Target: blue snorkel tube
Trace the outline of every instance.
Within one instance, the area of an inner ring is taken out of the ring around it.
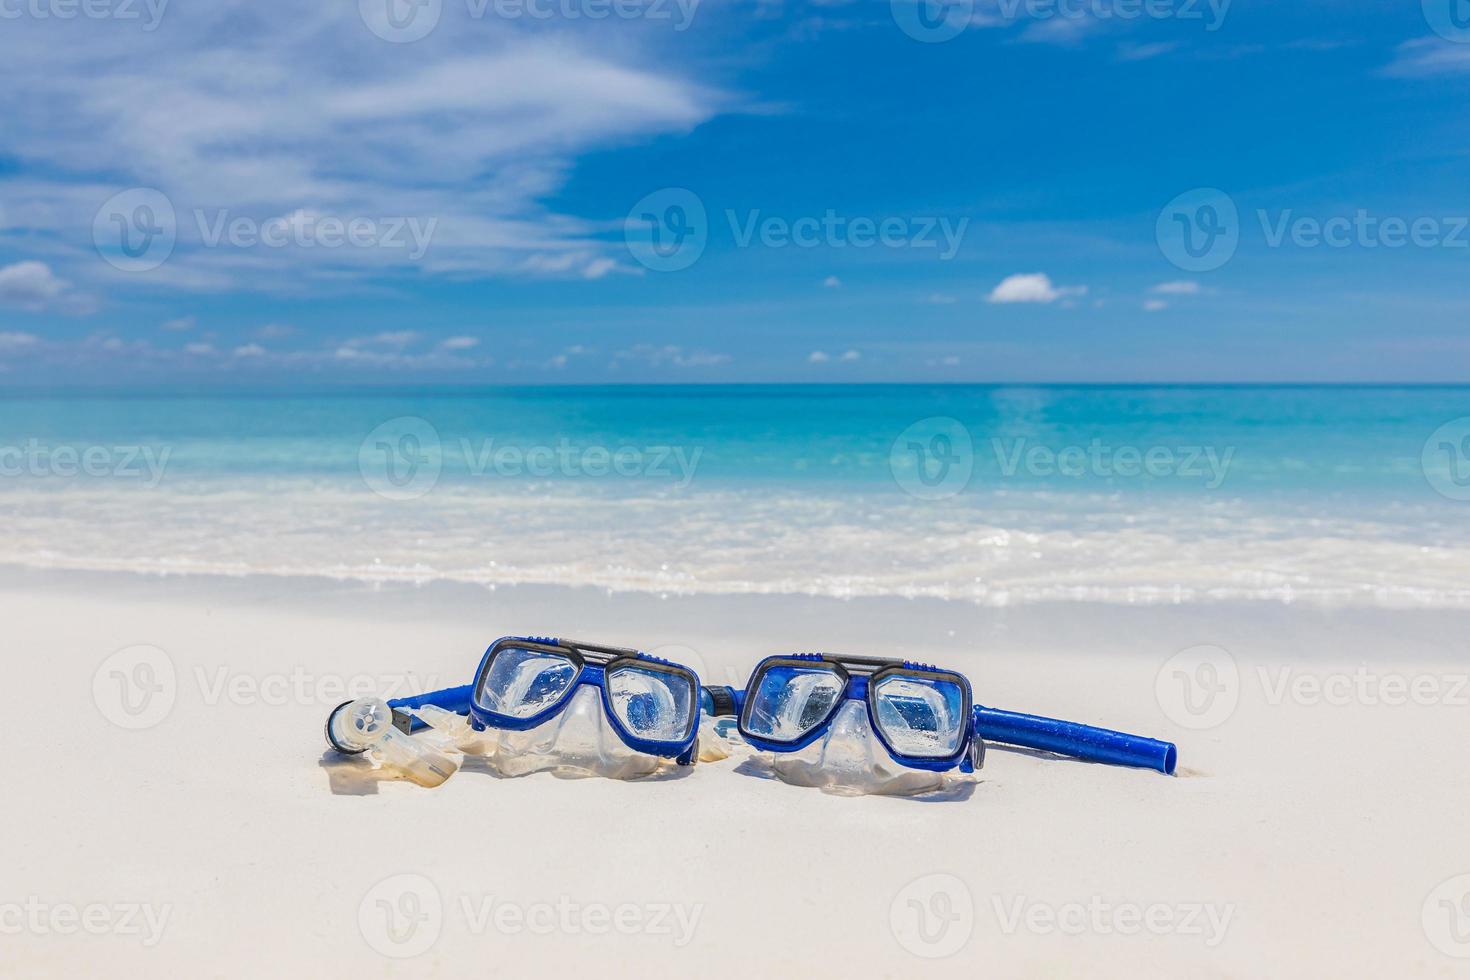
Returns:
[[[973,710],[974,734],[986,741],[1044,751],[1089,762],[1150,769],[1169,775],[1174,775],[1177,759],[1177,749],[1173,743],[1076,723],[976,705]]]

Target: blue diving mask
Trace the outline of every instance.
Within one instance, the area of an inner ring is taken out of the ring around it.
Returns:
[[[743,692],[711,690],[711,709],[718,702],[738,712],[738,731],[746,743],[769,755],[770,769],[784,781],[847,795],[878,794],[910,795],[940,789],[952,776],[973,774],[983,758],[983,741],[974,735],[971,688],[964,676],[928,665],[888,659],[811,654],[768,657],[757,665]]]
[[[406,734],[432,729],[422,736],[441,746],[478,757],[484,767],[504,777],[547,771],[569,776],[594,775],[626,779],[649,775],[670,763],[690,766],[696,757],[700,714],[700,681],[692,669],[631,650],[549,638],[505,637],[486,649],[471,685],[390,701],[395,725]],[[330,737],[334,729],[328,721],[329,741],[340,751],[349,751]]]

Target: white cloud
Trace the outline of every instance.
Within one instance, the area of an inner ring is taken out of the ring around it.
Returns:
[[[1158,299],[1148,299],[1143,304],[1143,309],[1148,312],[1157,312],[1166,309],[1169,305],[1166,301]]]
[[[252,358],[263,357],[268,353],[265,348],[257,344],[252,343],[236,347],[232,353],[235,358]]]
[[[732,103],[681,66],[665,39],[631,28],[608,37],[472,17],[465,5],[445,3],[435,32],[409,46],[387,44],[364,27],[356,2],[303,5],[289,0],[256,0],[169,8],[161,30],[62,30],[54,20],[15,18],[0,33],[0,112],[11,162],[0,179],[10,229],[56,240],[82,270],[96,266],[90,232],[100,204],[127,187],[152,187],[166,195],[177,217],[178,241],[167,263],[146,279],[150,287],[218,290],[248,285],[285,291],[330,279],[345,289],[360,283],[376,286],[391,274],[475,277],[537,273],[529,258],[575,256],[565,275],[605,276],[617,247],[600,234],[605,214],[572,217],[549,206],[583,153],[692,129]],[[299,211],[344,219],[437,221],[425,253],[389,246],[202,248],[194,209],[260,220]],[[97,181],[98,160],[106,161],[107,183]],[[147,64],[167,64],[167,71],[144,71]]]
[[[16,350],[33,347],[38,343],[38,338],[34,335],[29,333],[16,331],[0,331],[0,352]]]
[[[467,336],[454,336],[445,339],[439,345],[440,349],[452,351],[473,349],[478,346],[480,342],[478,338]]]
[[[948,355],[942,359],[942,364],[946,366],[956,366],[960,364],[960,357],[953,355]]]
[[[70,283],[55,276],[50,267],[45,263],[29,259],[0,268],[0,302],[19,306],[29,310],[40,310],[59,298],[68,290]]]
[[[920,301],[931,305],[950,305],[958,302],[957,297],[947,294],[935,292],[929,294]]]
[[[1160,283],[1150,288],[1150,292],[1157,294],[1181,296],[1188,295],[1197,295],[1202,291],[1199,282],[1188,280],[1179,280]]]
[[[837,288],[841,286],[841,281],[836,275],[829,275],[823,280],[822,285],[826,288]]]
[[[861,353],[856,350],[849,349],[841,355],[840,360],[844,362],[851,362],[859,360],[861,357]]]
[[[295,334],[295,328],[289,325],[280,323],[268,323],[258,328],[253,332],[256,338],[264,340],[276,340],[288,338]]]
[[[174,332],[186,332],[194,329],[197,324],[197,318],[191,315],[168,320],[160,324],[160,329],[165,331]]]
[[[830,361],[830,355],[822,351],[814,351],[809,354],[807,359],[809,363],[818,364]]]
[[[987,297],[988,302],[997,304],[1030,303],[1049,304],[1068,296],[1081,296],[1088,290],[1085,286],[1055,287],[1048,275],[1041,273],[1011,275],[998,284]]]
[[[216,352],[213,345],[206,343],[189,343],[184,346],[185,352],[197,356],[205,356],[214,354]]]

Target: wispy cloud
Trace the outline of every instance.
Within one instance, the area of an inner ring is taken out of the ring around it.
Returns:
[[[1197,281],[1189,280],[1176,280],[1157,284],[1150,288],[1150,292],[1155,294],[1177,296],[1196,295],[1201,292],[1201,286]]]
[[[11,164],[0,178],[10,229],[56,241],[56,261],[70,279],[90,277],[116,288],[223,290],[246,284],[285,291],[327,281],[340,288],[373,285],[386,274],[467,277],[531,275],[605,276],[618,266],[597,224],[608,217],[558,214],[543,203],[561,187],[575,158],[586,150],[691,128],[718,112],[726,98],[703,83],[682,77],[629,31],[615,45],[526,31],[492,17],[468,20],[464,5],[446,4],[434,34],[411,45],[390,45],[367,30],[354,3],[303,6],[283,0],[169,6],[166,24],[158,31],[73,30],[59,46],[55,26],[35,17],[8,21],[0,37],[0,106]],[[92,252],[93,219],[110,196],[131,187],[151,187],[166,196],[178,240],[164,266],[120,279]],[[210,231],[240,218],[260,224],[301,214],[374,224],[372,246],[240,245],[228,236],[209,247]],[[387,241],[404,220],[436,221],[428,248],[419,258]],[[31,282],[28,303],[49,296]]]
[[[677,345],[635,345],[634,347],[616,352],[613,356],[611,367],[615,369],[625,364],[637,364],[650,367],[663,367],[692,368],[717,366],[729,363],[731,358],[730,354],[699,350],[689,350]]]
[[[1424,38],[1403,42],[1396,48],[1394,60],[1382,69],[1383,74],[1396,77],[1417,78],[1470,73],[1470,45],[1459,44],[1436,38]]]
[[[1119,45],[1116,55],[1116,59],[1121,62],[1137,62],[1149,60],[1171,53],[1182,47],[1181,43],[1176,41],[1141,43],[1125,42]]]

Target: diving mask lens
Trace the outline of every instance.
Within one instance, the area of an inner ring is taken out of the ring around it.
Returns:
[[[806,665],[774,664],[764,670],[748,696],[742,728],[751,735],[777,742],[798,741],[827,720],[835,709],[846,688],[846,678],[829,665]]]
[[[686,672],[658,669],[651,666],[628,664],[611,669],[607,674],[606,683],[610,704],[619,721],[636,738],[660,742],[679,742],[688,737],[696,721],[698,708],[696,682]]]
[[[873,687],[874,714],[880,731],[894,751],[901,755],[922,758],[947,758],[958,753],[966,732],[966,699],[963,687],[954,680],[896,675],[880,679]]]
[[[512,647],[508,647],[497,652],[485,675],[477,695],[478,702],[486,710],[516,719],[530,718],[553,707],[566,698],[573,686],[580,669],[572,659],[561,654]]]

